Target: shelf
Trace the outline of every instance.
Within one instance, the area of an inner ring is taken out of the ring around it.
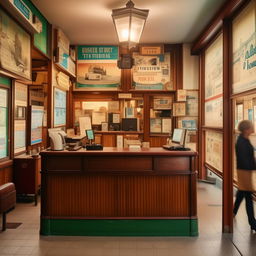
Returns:
[[[163,134],[159,133],[157,133],[153,134],[155,133],[150,133],[150,137],[168,137],[171,135],[168,133],[161,133]]]

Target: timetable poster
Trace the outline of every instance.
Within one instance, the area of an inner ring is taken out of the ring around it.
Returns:
[[[63,91],[57,88],[55,88],[54,93],[54,127],[61,126],[65,126],[66,124],[66,91]]]
[[[39,143],[43,142],[42,141],[42,131],[43,123],[44,107],[40,106],[33,106],[32,104],[31,109],[31,145]]]
[[[133,75],[133,86],[135,90],[161,90],[168,91],[173,90],[173,82],[171,79],[171,60],[170,53],[166,53],[162,55],[151,56],[147,56],[139,55],[139,53],[134,53],[133,56],[134,60]]]
[[[223,143],[222,134],[217,132],[207,131],[206,132],[206,153],[205,151],[206,159],[206,163],[213,167],[219,171],[222,172],[223,166],[222,167],[223,159]]]
[[[233,93],[238,93],[246,91],[252,89],[256,87],[256,25],[255,21],[256,17],[256,6],[255,1],[252,1],[237,18],[233,21],[232,28],[232,40],[233,56],[233,67],[232,71],[233,75]]]
[[[117,61],[119,57],[119,51],[118,46],[88,46],[78,46],[77,50],[78,54],[77,65],[77,82],[74,90],[92,90],[90,91],[99,90],[108,90],[113,91],[118,90],[121,83],[121,70],[117,66]]]

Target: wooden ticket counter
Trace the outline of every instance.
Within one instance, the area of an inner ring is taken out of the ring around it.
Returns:
[[[68,235],[133,236],[198,236],[197,206],[196,195],[196,172],[194,166],[196,153],[191,151],[168,151],[161,148],[154,148],[137,151],[113,148],[104,148],[104,151],[87,151],[83,149],[76,151],[41,151],[42,163],[42,178],[41,219],[40,234],[45,235]]]

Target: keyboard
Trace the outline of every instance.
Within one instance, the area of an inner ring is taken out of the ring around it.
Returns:
[[[181,146],[177,146],[167,145],[163,145],[163,148],[170,151],[189,151],[192,149],[188,148]]]

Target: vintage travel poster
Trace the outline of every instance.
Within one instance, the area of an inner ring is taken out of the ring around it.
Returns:
[[[206,131],[206,142],[205,140],[206,146],[206,150],[205,154],[206,159],[206,163],[213,167],[219,171],[222,172],[223,166],[222,168],[223,158],[223,143],[222,134],[217,132],[210,131]]]
[[[78,51],[77,68],[77,82],[74,90],[112,90],[116,90],[119,88],[121,81],[121,70],[117,66],[117,62],[119,54],[118,46],[88,46],[78,46],[77,51]]]
[[[255,21],[256,17],[256,6],[255,1],[252,1],[240,15],[234,20],[232,28],[233,39],[232,43],[233,53],[233,93],[237,93],[245,91],[252,89],[256,87],[256,25]]]
[[[31,40],[30,35],[17,24],[0,8],[0,68],[4,69],[13,73],[19,76],[27,79],[31,79]]]
[[[162,55],[151,56],[147,56],[139,55],[139,53],[134,53],[133,56],[134,60],[133,75],[133,85],[134,89],[139,90],[163,90],[168,91],[173,90],[173,82],[171,79],[171,68],[170,53],[166,53]]]

